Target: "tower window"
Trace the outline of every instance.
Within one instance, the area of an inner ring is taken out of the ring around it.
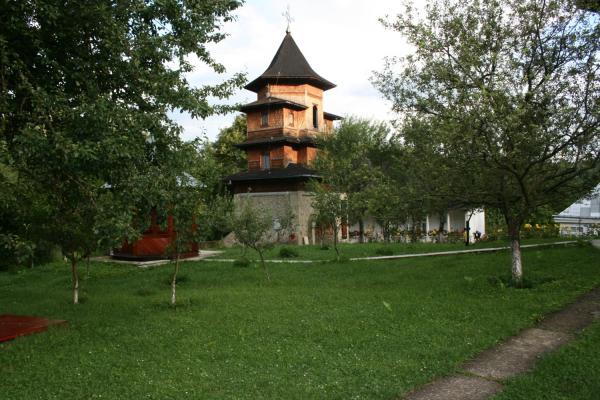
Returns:
[[[264,127],[268,126],[269,124],[269,114],[267,110],[261,112],[261,126]]]
[[[270,169],[270,157],[269,152],[266,152],[262,154],[262,169]]]
[[[313,108],[313,127],[316,129],[318,129],[319,126],[318,121],[318,109],[317,105],[314,105]]]

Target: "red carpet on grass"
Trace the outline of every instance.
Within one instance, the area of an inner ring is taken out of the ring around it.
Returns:
[[[2,342],[14,339],[19,336],[28,335],[34,333],[46,331],[49,326],[63,325],[68,322],[64,320],[51,320],[43,318],[27,316],[7,315],[0,315],[0,342]]]

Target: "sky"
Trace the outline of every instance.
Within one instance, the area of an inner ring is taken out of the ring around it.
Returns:
[[[218,82],[236,72],[246,72],[248,82],[261,75],[268,66],[285,35],[287,21],[283,14],[289,4],[292,19],[291,34],[311,66],[319,74],[338,86],[324,93],[324,110],[342,116],[355,116],[385,121],[393,118],[390,102],[385,101],[369,80],[375,70],[382,70],[385,56],[396,56],[406,54],[408,48],[399,33],[384,29],[378,18],[392,17],[401,12],[403,2],[396,0],[248,0],[234,13],[236,20],[225,25],[224,30],[229,36],[221,42],[209,47],[213,57],[227,68],[225,75],[218,75],[201,63],[190,59],[197,68],[186,76],[192,85],[197,86]],[[188,140],[205,135],[213,141],[221,129],[230,125],[236,114],[209,117],[205,120],[192,119],[187,113],[171,113],[172,118],[183,127],[183,138]],[[246,103],[256,100],[256,94],[241,88],[227,103]]]

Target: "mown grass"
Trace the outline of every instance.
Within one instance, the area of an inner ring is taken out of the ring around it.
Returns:
[[[537,363],[535,369],[531,372],[508,381],[503,392],[493,399],[497,400],[527,400],[534,399],[557,400],[587,400],[600,398],[600,381],[599,377],[600,369],[600,322],[597,322],[583,332],[580,338],[555,352],[550,354]]]
[[[480,242],[467,246],[463,243],[375,243],[353,244],[341,243],[339,246],[341,256],[345,258],[366,257],[408,254],[458,250],[469,250],[481,248],[486,248],[508,246],[508,241],[497,240],[499,241],[486,241]],[[281,259],[280,252],[282,248],[290,247],[297,251],[298,256],[293,259],[306,260],[330,260],[335,259],[336,255],[333,245],[329,244],[324,249],[319,245],[298,246],[276,245],[266,251],[264,256],[268,259]],[[218,249],[224,252],[214,258],[231,259],[239,258],[243,256],[253,259],[259,258],[253,250],[246,250],[240,246],[232,246],[234,247]],[[549,243],[563,241],[572,239],[554,238],[549,238],[545,239],[524,239],[522,244],[532,244]]]
[[[82,279],[82,305],[70,305],[70,277],[67,265],[55,264],[17,273],[0,273],[0,312],[67,319],[70,327],[22,338],[0,345],[0,399],[86,399],[113,398],[177,399],[186,398],[219,399],[393,399],[434,378],[452,373],[463,361],[535,322],[545,313],[557,309],[600,282],[599,251],[590,247],[570,247],[524,250],[525,272],[534,285],[532,289],[513,289],[490,283],[490,277],[506,275],[509,267],[509,252],[406,260],[298,265],[272,264],[272,282],[267,284],[259,268],[235,268],[225,263],[185,263],[179,288],[179,306],[168,307],[170,266],[145,270],[119,265],[92,263],[90,279]]]

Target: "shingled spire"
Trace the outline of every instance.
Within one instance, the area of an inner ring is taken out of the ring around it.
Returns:
[[[310,66],[292,37],[290,32],[287,32],[282,42],[273,59],[265,72],[260,76],[248,84],[245,88],[250,91],[257,92],[267,84],[271,83],[286,84],[309,84],[323,90],[327,90],[337,86],[325,79],[315,72]]]

